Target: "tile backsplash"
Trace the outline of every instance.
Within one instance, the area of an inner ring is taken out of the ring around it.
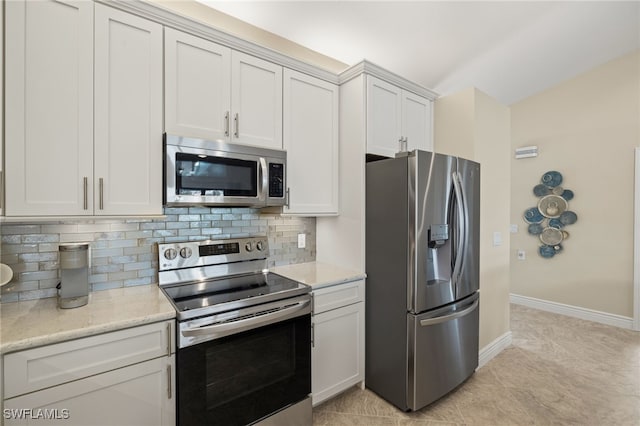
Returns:
[[[12,268],[14,276],[10,283],[2,287],[2,303],[20,300],[36,299],[56,296],[56,286],[59,282],[58,261],[58,244],[70,242],[91,242],[91,266],[89,278],[92,292],[119,287],[152,284],[157,282],[157,243],[190,240],[200,240],[261,235],[268,235],[270,251],[269,267],[315,260],[315,218],[291,217],[252,208],[198,208],[164,208],[165,217],[156,219],[85,220],[81,219],[50,222],[4,223],[0,225],[1,244],[0,248],[1,260]],[[300,232],[306,234],[306,249],[297,249],[297,236]]]

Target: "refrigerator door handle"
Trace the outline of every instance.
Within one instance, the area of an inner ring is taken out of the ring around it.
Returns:
[[[456,205],[458,218],[457,223],[457,239],[456,256],[452,275],[452,279],[457,289],[457,282],[463,266],[465,246],[467,238],[466,213],[466,208],[463,196],[463,192],[461,188],[460,175],[458,172],[452,172],[452,178],[456,200]]]
[[[438,324],[445,322],[462,317],[472,312],[479,304],[479,299],[476,299],[469,307],[461,311],[455,312],[451,314],[440,317],[431,318],[427,319],[420,320],[420,326],[430,326]]]

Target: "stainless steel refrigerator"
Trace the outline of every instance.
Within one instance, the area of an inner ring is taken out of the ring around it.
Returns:
[[[479,274],[479,207],[480,165],[470,160],[417,150],[397,158],[368,162],[366,166],[366,349],[365,382],[367,387],[402,410],[417,410],[435,401],[455,388],[473,374],[478,364]]]

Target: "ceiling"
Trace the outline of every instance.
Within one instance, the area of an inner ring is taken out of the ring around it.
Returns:
[[[251,1],[221,1],[197,0],[220,11],[350,65],[366,59],[440,94],[445,95],[473,86],[495,98],[507,106],[617,57],[640,48],[640,1],[570,1],[566,2],[516,1],[489,2],[485,1]]]

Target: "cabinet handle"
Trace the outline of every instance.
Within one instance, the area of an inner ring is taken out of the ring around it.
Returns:
[[[315,347],[315,332],[314,323],[312,323],[311,326],[311,344],[312,348]]]
[[[172,371],[170,363],[167,367],[167,381],[168,385],[167,390],[168,399],[172,399]]]
[[[290,188],[288,187],[286,191],[285,204],[286,208],[289,209],[290,207]]]
[[[237,139],[239,136],[239,115],[237,112],[234,117],[234,129],[235,127],[234,135]]]
[[[83,198],[84,196],[83,204],[83,208],[84,210],[88,210],[88,177],[83,177]]]
[[[169,322],[166,323],[167,339],[167,356],[170,356],[171,354],[171,323]]]
[[[399,152],[406,152],[408,149],[408,138],[406,137],[402,137],[402,135],[399,139]]]
[[[230,114],[228,110],[225,114],[225,127],[224,134],[225,136],[229,136],[229,124]]]
[[[103,198],[104,190],[104,180],[103,178],[99,178],[99,209],[102,210],[103,210],[104,206]]]

